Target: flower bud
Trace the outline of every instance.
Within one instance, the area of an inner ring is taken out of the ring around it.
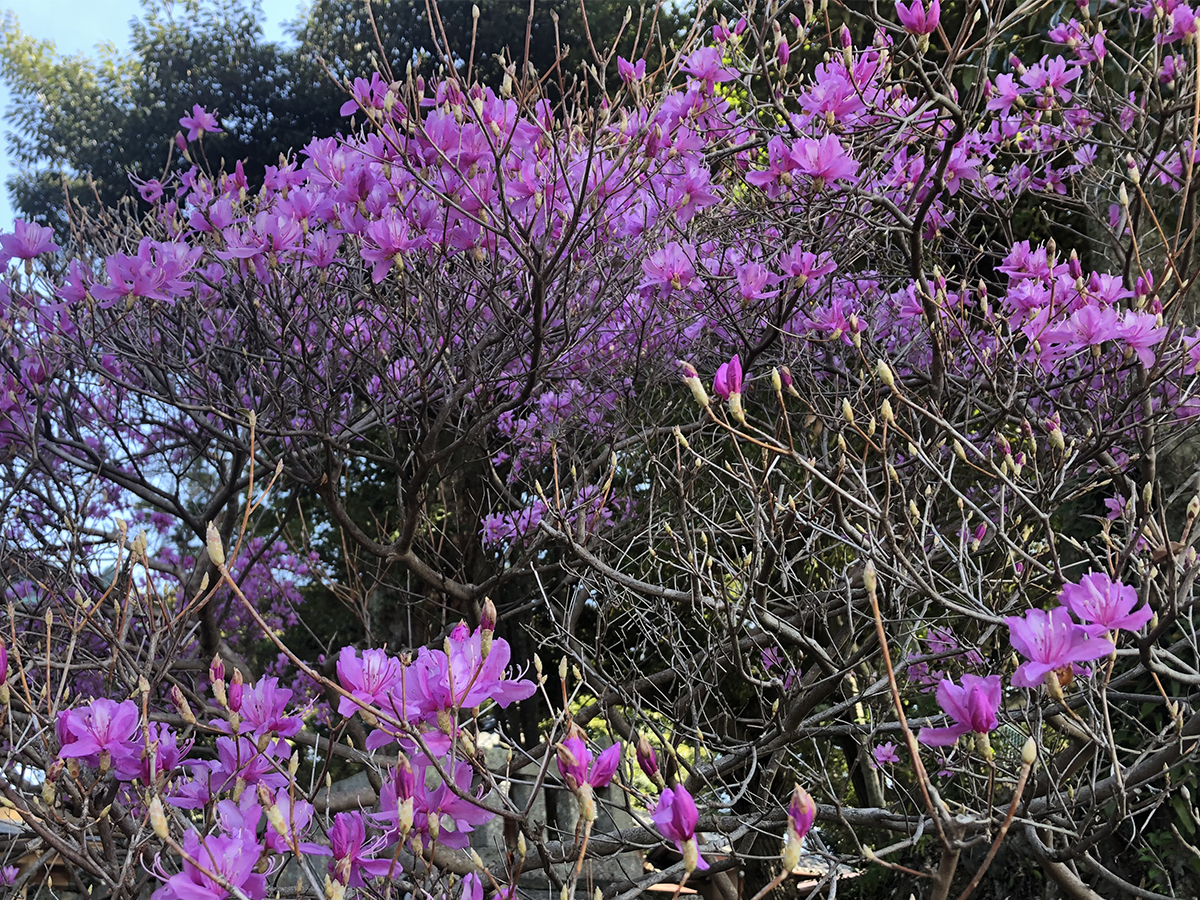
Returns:
[[[187,724],[192,725],[196,725],[196,719],[186,699],[178,685],[173,685],[169,693],[170,699],[176,709]]]
[[[638,764],[646,776],[653,782],[657,784],[662,781],[657,761],[656,752],[645,736],[640,735],[636,747],[636,756]]]
[[[207,526],[206,537],[206,546],[210,559],[219,570],[223,570],[225,565],[226,560],[223,545],[219,534],[214,523],[209,522]]]
[[[862,575],[864,587],[869,594],[876,594],[878,585],[877,574],[873,561],[868,559],[865,564]]]
[[[742,401],[742,396],[740,392],[731,393],[728,401],[730,414],[734,420],[743,425],[747,424]]]
[[[169,831],[164,808],[160,797],[154,796],[149,805],[149,817],[154,833],[161,839],[166,840],[169,835]]]
[[[703,408],[707,408],[710,404],[710,399],[695,367],[685,361],[680,360],[678,363],[682,369],[685,382],[691,391],[697,403]]]
[[[485,660],[490,653],[492,645],[494,632],[497,622],[497,610],[490,597],[485,597],[481,613],[480,635],[481,641],[481,656]]]
[[[240,670],[235,668],[233,672],[228,692],[228,706],[231,712],[235,713],[239,712],[242,706],[244,689],[244,680]]]
[[[1022,750],[1022,762],[1027,765],[1031,765],[1036,761],[1037,755],[1037,746],[1034,738],[1030,736],[1025,743]]]
[[[875,370],[877,378],[887,387],[891,388],[895,388],[895,381],[894,374],[886,361],[881,358],[877,361]]]

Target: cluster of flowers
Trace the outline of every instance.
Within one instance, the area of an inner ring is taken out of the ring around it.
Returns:
[[[227,682],[223,663],[216,659],[209,671],[213,696],[223,715],[199,726],[183,694],[175,687],[170,697],[184,721],[215,736],[215,759],[192,759],[192,742],[181,742],[174,727],[144,719],[136,702],[102,698],[60,713],[57,723],[60,763],[46,776],[51,784],[62,775],[64,764],[90,766],[100,777],[111,773],[136,809],[156,800],[176,809],[210,811],[214,825],[206,834],[185,826],[181,842],[182,870],[168,875],[162,863],[155,869],[164,883],[156,895],[161,900],[219,900],[232,888],[255,900],[265,897],[266,877],[287,853],[329,857],[329,878],[343,890],[399,871],[394,851],[379,855],[383,848],[407,841],[417,852],[436,843],[464,849],[474,828],[492,817],[481,802],[470,802],[473,766],[451,751],[457,712],[493,701],[503,706],[533,694],[534,682],[506,678],[510,649],[504,640],[492,640],[492,625],[486,623],[472,633],[462,624],[451,633],[445,651],[423,649],[409,666],[379,651],[366,650],[361,659],[352,647],[342,650],[337,671],[344,690],[340,709],[344,715],[360,714],[379,726],[370,745],[376,747],[398,740],[410,752],[388,773],[378,813],[346,812],[336,814],[327,829],[328,843],[313,841],[314,808],[294,782],[299,760],[288,741],[302,729],[302,710],[294,710],[293,691],[281,687],[274,676],[246,685],[237,670]],[[455,781],[453,787],[441,782],[435,773],[446,773]],[[368,839],[368,825],[379,833]]]
[[[636,389],[645,360],[740,344],[747,324],[783,333],[785,352],[801,356],[816,346],[858,344],[867,333],[902,371],[927,367],[930,349],[921,324],[928,311],[917,282],[830,255],[840,228],[868,213],[856,198],[866,195],[899,210],[926,207],[926,237],[934,237],[970,210],[1001,212],[1029,191],[1060,191],[1071,176],[1101,177],[1094,133],[1100,114],[1072,89],[1105,56],[1103,34],[1093,22],[1070,20],[1050,35],[1072,54],[1021,64],[989,85],[989,115],[956,138],[940,180],[928,166],[951,136],[950,124],[925,105],[918,82],[899,77],[905,46],[882,30],[867,48],[855,49],[845,31],[835,36],[836,52],[797,88],[785,134],[763,135],[761,122],[729,101],[731,89],[757,59],[744,44],[746,23],[714,28],[714,41],[679,60],[683,84],[643,107],[635,101],[645,68],[624,61],[629,92],[615,100],[593,141],[559,123],[546,100],[527,109],[489,89],[442,81],[412,109],[378,76],[359,80],[345,110],[365,115],[370,127],[365,137],[315,139],[298,159],[268,168],[261,190],[252,191],[241,166],[215,179],[194,167],[149,192],[160,233],[100,260],[72,260],[65,278],[45,293],[7,281],[0,292],[0,318],[23,336],[0,394],[0,443],[37,441],[37,415],[68,401],[49,375],[84,355],[100,360],[99,379],[115,390],[98,392],[91,415],[97,454],[117,456],[116,447],[171,445],[164,435],[127,429],[140,372],[103,347],[104,327],[80,329],[84,310],[96,308],[115,321],[127,309],[150,307],[143,337],[153,346],[169,326],[160,310],[192,298],[208,311],[183,355],[200,359],[208,341],[243,347],[250,332],[314,361],[313,379],[332,385],[333,428],[349,428],[358,389],[395,397],[399,418],[410,398],[438,392],[425,356],[485,345],[490,316],[464,320],[465,331],[442,337],[350,290],[342,267],[365,269],[374,284],[461,257],[496,273],[464,288],[469,308],[488,281],[519,298],[525,281],[511,276],[528,257],[524,243],[553,258],[559,236],[584,228],[590,240],[571,244],[572,263],[584,268],[615,249],[635,267],[617,302],[586,296],[549,325],[564,330],[563,348],[526,403],[500,417],[495,427],[510,443],[493,460],[514,483],[565,429],[601,433]],[[1133,295],[1115,278],[1018,243],[1000,268],[1009,277],[1004,326],[1024,336],[1026,358],[1083,391],[1076,371],[1110,345],[1150,366],[1182,337],[1167,330],[1148,274]],[[1005,353],[995,316],[981,325],[965,311],[987,304],[987,287],[955,291],[935,275],[933,303],[962,352],[947,355],[966,376]],[[708,232],[704,212],[719,205],[734,208],[760,195],[781,209],[814,202],[828,225],[799,239],[755,214],[729,240]],[[329,431],[308,408],[276,408],[261,395],[264,385],[287,385],[294,374],[265,358],[237,389],[240,404],[260,410],[259,428],[285,434]],[[251,319],[219,301],[228,291],[272,292],[304,273],[321,273],[335,314],[331,330],[306,321],[302,291],[284,309],[256,303]],[[490,516],[483,529],[487,544],[503,545],[535,529],[545,506],[528,491],[526,507]],[[2,257],[26,262],[56,248],[47,229],[23,222],[1,239]],[[940,8],[914,2],[896,11],[908,33],[925,38],[936,29]],[[180,120],[184,145],[220,129],[214,114],[198,106]],[[519,396],[524,383],[515,364],[480,391]],[[181,401],[202,404],[205,384],[176,386]],[[729,147],[728,167],[714,171],[708,156]],[[1117,111],[1122,120],[1141,113],[1133,99]],[[358,380],[364,350],[377,362]],[[796,19],[796,40],[806,39],[807,26]],[[765,137],[765,156],[749,148]]]
[[[398,764],[387,772],[376,812],[341,812],[325,824],[326,840],[319,840],[315,810],[295,781],[299,758],[287,742],[302,729],[302,717],[293,713],[293,693],[271,676],[249,686],[236,669],[229,680],[219,658],[210,667],[212,694],[223,715],[201,726],[178,688],[172,689],[172,701],[186,723],[216,735],[214,760],[192,759],[192,741],[181,742],[174,727],[144,719],[136,702],[101,698],[61,713],[57,722],[59,761],[46,776],[51,786],[70,765],[76,778],[81,764],[118,782],[133,809],[146,809],[162,837],[171,839],[164,807],[206,811],[211,827],[202,832],[188,822],[175,846],[182,863],[173,875],[160,857],[152,870],[162,882],[155,900],[220,900],[230,894],[264,900],[268,878],[290,854],[328,858],[325,896],[342,896],[346,890],[400,875],[399,852],[405,846],[418,855],[437,844],[464,850],[474,829],[492,818],[481,792],[473,792],[474,767],[454,750],[459,709],[477,708],[493,701],[503,706],[531,695],[537,687],[532,681],[506,678],[510,650],[486,622],[473,633],[460,623],[448,638],[446,651],[421,650],[416,660],[408,664],[379,650],[342,649],[336,668],[343,693],[339,710],[345,716],[359,715],[377,727],[367,747],[399,743]],[[709,867],[698,851],[698,808],[684,785],[665,786],[653,748],[643,738],[637,746],[637,761],[647,777],[662,790],[650,816],[664,838],[677,844],[688,872]],[[557,765],[564,785],[578,797],[582,819],[589,824],[596,819],[595,789],[607,787],[618,770],[624,748],[616,742],[595,758],[577,730],[557,744]],[[791,804],[784,854],[798,854],[801,840],[813,823],[816,806],[799,786]],[[7,653],[0,642],[0,685],[7,681]],[[472,881],[463,885],[463,897],[472,897],[481,887]]]
[[[1153,613],[1148,603],[1138,608],[1137,590],[1102,573],[1088,573],[1077,583],[1064,585],[1059,597],[1061,604],[1050,610],[1030,609],[1022,616],[1007,616],[1011,644],[1024,659],[1011,676],[1011,686],[1019,688],[1047,688],[1052,697],[1063,699],[1063,688],[1072,682],[1076,674],[1091,675],[1090,670],[1078,664],[1110,656],[1116,652],[1115,633],[1121,630],[1138,631],[1151,620]],[[946,677],[938,683],[935,696],[939,706],[952,720],[951,726],[922,728],[917,740],[931,747],[953,746],[963,735],[974,734],[986,755],[988,734],[998,726],[998,713],[1002,700],[1001,676],[963,674],[959,684]]]

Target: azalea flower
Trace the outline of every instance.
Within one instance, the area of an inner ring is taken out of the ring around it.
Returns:
[[[662,835],[676,844],[684,859],[685,872],[690,872],[696,869],[706,870],[708,866],[699,852],[695,831],[698,823],[698,811],[692,797],[682,784],[672,788],[666,788],[662,793],[651,818]]]
[[[341,650],[336,667],[338,681],[354,698],[372,706],[389,709],[387,701],[395,687],[401,685],[405,669],[399,660],[390,656],[383,649],[368,649],[363,651],[361,660],[355,648],[347,646]],[[349,718],[361,709],[352,699],[343,696],[339,698],[338,713]]]
[[[1001,702],[1002,692],[1000,675],[981,677],[964,673],[959,686],[949,679],[944,679],[937,685],[936,698],[939,705],[955,722],[950,726],[934,728],[923,728],[918,736],[920,742],[929,746],[950,746],[970,731],[984,736],[997,727],[997,711]]]
[[[818,188],[838,180],[854,181],[859,167],[857,162],[848,155],[836,135],[828,134],[821,139],[803,138],[793,146],[791,154],[798,170],[811,176]]]
[[[922,0],[912,0],[910,7],[905,7],[900,0],[896,0],[895,7],[898,18],[907,31],[915,35],[927,35],[936,30],[940,16],[940,5],[939,0],[932,0],[927,10],[923,4]]]
[[[384,877],[394,870],[392,858],[376,858],[375,854],[384,848],[385,838],[367,839],[364,821],[360,811],[337,814],[329,831],[330,846],[333,858],[329,864],[329,871],[335,880],[348,887],[363,887],[365,883],[364,875],[368,877]],[[393,873],[398,873],[402,870],[397,862]]]
[[[135,738],[140,718],[137,704],[130,700],[119,703],[106,698],[98,698],[85,707],[66,711],[60,716],[58,726],[61,748],[59,757],[80,759],[106,770],[113,763],[122,770],[140,758],[142,747]]]
[[[573,735],[567,738],[558,745],[556,762],[560,773],[569,789],[576,793],[582,785],[587,784],[595,788],[606,787],[613,777],[620,760],[621,752],[621,743],[615,743],[605,750],[593,761],[593,757],[582,738]]]
[[[1113,582],[1106,573],[1091,573],[1082,577],[1078,584],[1068,584],[1063,587],[1060,598],[1064,605],[1084,623],[1081,627],[1094,637],[1101,637],[1118,629],[1137,631],[1149,622],[1154,614],[1148,603],[1134,611],[1139,598],[1135,589],[1120,582]]]
[[[12,233],[0,234],[0,262],[4,263],[13,258],[29,261],[43,253],[60,249],[53,241],[53,233],[50,228],[21,220],[15,220]]]
[[[897,752],[897,746],[895,742],[887,742],[876,746],[872,750],[872,754],[876,768],[880,768],[884,765],[895,764],[901,761]]]
[[[632,63],[623,57],[618,56],[617,64],[619,77],[627,84],[644,79],[646,68],[646,63],[645,59],[639,59],[636,64]]]
[[[1026,660],[1013,674],[1011,682],[1014,686],[1032,688],[1040,686],[1053,671],[1066,670],[1073,664],[1106,657],[1116,649],[1109,640],[1091,636],[1085,629],[1072,620],[1067,606],[1059,606],[1048,612],[1038,609],[1028,610],[1024,616],[1009,616],[1005,620],[1010,629],[1010,642]]]
[[[785,871],[789,872],[797,866],[804,836],[810,831],[816,815],[816,806],[810,795],[798,783],[794,788],[788,811],[788,825],[781,854]]]
[[[183,834],[182,847],[184,855],[182,871],[166,879],[166,883],[153,894],[152,900],[221,900],[230,896],[222,882],[251,900],[261,900],[267,895],[266,875],[255,872],[262,850],[250,831],[239,831],[233,834],[210,834],[202,838],[192,829]]]
[[[186,140],[190,142],[196,140],[205,133],[219,133],[223,130],[219,126],[216,118],[200,105],[195,104],[190,116],[186,115],[179,119],[180,126],[188,130]]]
[[[714,392],[728,401],[731,416],[740,423],[745,424],[745,417],[741,401],[742,385],[742,370],[739,357],[736,353],[730,360],[719,367],[714,378]]]
[[[723,399],[728,400],[735,394],[740,394],[742,390],[742,370],[739,357],[736,353],[728,362],[719,366],[714,379],[713,390]]]

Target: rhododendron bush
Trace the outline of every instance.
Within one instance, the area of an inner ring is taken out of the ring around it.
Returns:
[[[589,82],[567,87],[511,61],[500,85],[366,74],[347,88],[345,135],[321,136],[262,175],[209,166],[203,137],[221,129],[220,109],[180,110],[182,163],[142,189],[143,211],[78,217],[63,235],[22,221],[0,239],[0,406],[3,802],[20,823],[1,877],[17,887],[165,900],[520,895],[633,897],[657,883],[697,885],[726,899],[778,889],[831,896],[1186,896],[1200,889],[1199,817],[1190,790],[1200,738],[1194,606],[1200,500],[1186,453],[1196,412],[1194,141],[1200,128],[1195,12],[1179,3],[1079,5],[1044,23],[1037,5],[913,3],[886,8],[764,4],[735,20],[702,9],[684,47],[654,43],[653,10],[630,13],[644,59],[595,55]],[[354,628],[335,624],[316,596],[344,600]]]

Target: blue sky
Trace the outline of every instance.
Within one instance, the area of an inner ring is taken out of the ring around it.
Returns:
[[[123,53],[129,49],[129,23],[142,12],[140,0],[0,0],[0,10],[10,10],[15,14],[22,30],[34,37],[53,41],[62,56],[81,53],[93,55],[97,46],[110,43]],[[263,0],[265,34],[267,39],[281,42],[287,39],[282,27],[284,22],[296,19],[307,3],[302,0]],[[12,172],[5,139],[3,153],[0,157],[0,230],[10,230],[13,214],[7,192],[3,185]],[[7,110],[9,100],[7,92],[0,82],[0,108]]]

